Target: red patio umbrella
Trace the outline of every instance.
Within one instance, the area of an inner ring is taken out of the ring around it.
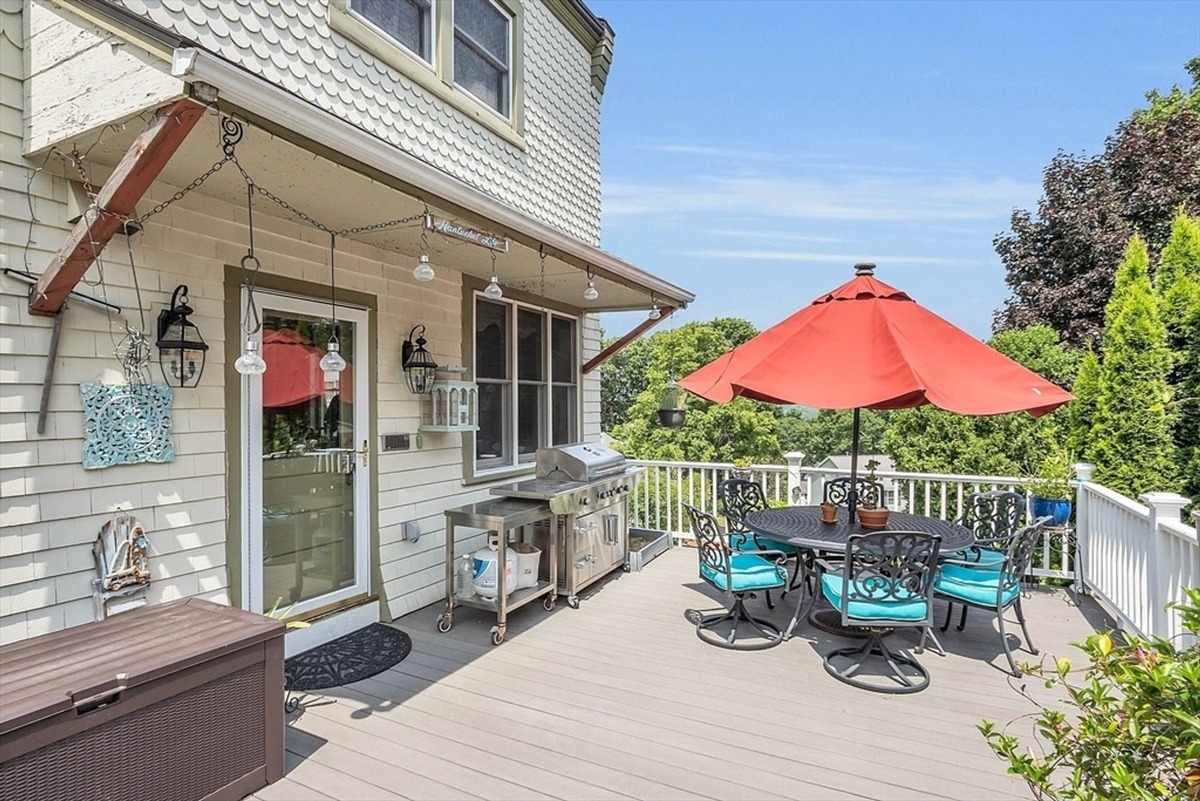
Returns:
[[[873,264],[859,264],[854,279],[814,300],[810,305],[679,381],[679,385],[710,401],[727,402],[738,396],[769,402],[835,409],[855,409],[850,478],[856,478],[859,412],[862,407],[883,410],[915,407],[928,403],[952,412],[978,416],[1024,411],[1037,418],[1072,400],[1074,396],[917,304],[908,295],[874,278]]]
[[[262,355],[269,368],[263,375],[263,407],[273,409],[295,405],[323,397],[326,385],[325,374],[320,365],[320,360],[326,354],[324,350],[293,329],[284,328],[266,332],[263,337]],[[351,404],[352,368],[348,365],[338,378],[342,401]]]

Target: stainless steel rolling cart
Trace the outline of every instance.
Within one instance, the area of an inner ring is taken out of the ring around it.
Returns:
[[[557,597],[558,537],[548,537],[546,558],[547,574],[545,579],[539,574],[536,586],[516,589],[510,594],[506,592],[505,570],[506,548],[509,544],[529,541],[524,538],[527,527],[531,530],[537,524],[553,526],[554,514],[545,502],[508,498],[496,498],[446,511],[446,578],[447,594],[445,611],[437,617],[437,629],[444,634],[453,626],[455,606],[474,607],[496,613],[496,623],[491,630],[492,643],[497,646],[504,640],[508,612],[539,598],[544,598],[543,605],[547,611],[553,610]],[[496,535],[498,548],[497,595],[494,600],[487,600],[477,596],[465,599],[456,597],[454,590],[456,527],[483,529]]]

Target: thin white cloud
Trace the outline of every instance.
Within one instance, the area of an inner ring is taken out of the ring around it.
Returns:
[[[788,251],[754,250],[727,250],[701,249],[681,252],[679,255],[686,257],[719,260],[731,260],[818,263],[846,264],[867,261],[880,264],[897,265],[901,264],[918,265],[953,265],[962,266],[974,263],[971,259],[886,255],[865,256],[861,253],[849,254]]]
[[[1004,215],[1038,193],[1040,187],[1005,179],[985,181],[958,178],[907,180],[885,177],[836,181],[774,177],[738,177],[708,176],[668,184],[608,182],[604,188],[604,214],[610,218],[629,215],[672,217],[719,214],[740,214],[784,219],[894,221],[990,219]]]
[[[656,152],[724,159],[736,159],[754,161],[781,161],[781,156],[776,153],[731,147],[717,147],[700,145],[678,144],[645,144],[644,149]]]
[[[747,239],[783,242],[836,244],[849,241],[843,237],[818,236],[775,231],[743,229],[731,229],[717,228],[706,231],[711,235],[727,238]]]

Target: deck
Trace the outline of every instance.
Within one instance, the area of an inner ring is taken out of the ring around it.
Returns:
[[[389,671],[345,687],[307,695],[287,731],[287,775],[252,799],[663,799],[1010,799],[1031,797],[1023,783],[1009,776],[974,728],[981,717],[1005,723],[1035,710],[1006,672],[993,617],[973,610],[966,631],[941,634],[947,656],[928,651],[920,657],[933,676],[930,688],[912,696],[885,696],[852,689],[824,673],[819,654],[846,642],[803,625],[791,640],[764,652],[731,652],[701,643],[684,611],[717,607],[718,595],[697,579],[695,551],[676,547],[634,574],[619,573],[592,588],[577,611],[560,602],[551,614],[534,603],[511,614],[506,642],[495,648],[489,643],[490,620],[482,610],[458,609],[453,630],[440,635],[434,626],[440,603],[395,621],[413,640],[412,654]],[[1033,636],[1044,654],[1080,656],[1068,643],[1085,638],[1104,618],[1087,599],[1078,607],[1064,590],[1035,590],[1025,602]],[[791,615],[786,601],[769,616],[783,624]],[[1036,678],[1023,683],[1039,698],[1049,693]],[[898,631],[891,640],[911,647],[916,635]]]

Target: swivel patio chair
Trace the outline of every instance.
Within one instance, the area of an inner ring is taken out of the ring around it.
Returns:
[[[824,483],[822,493],[822,501],[843,508],[849,507],[852,486],[850,477],[827,479]],[[882,507],[884,499],[884,486],[878,482],[872,482],[869,478],[862,476],[857,476],[853,484],[859,504],[870,502],[876,507]]]
[[[796,546],[760,535],[750,530],[745,523],[746,516],[753,512],[767,509],[767,503],[761,485],[752,481],[734,478],[722,481],[717,486],[717,493],[724,513],[730,548],[735,551],[778,551],[790,557],[799,555]],[[788,590],[798,583],[801,568],[798,563]],[[765,597],[769,610],[774,608],[769,591],[765,591]]]
[[[840,611],[843,626],[864,628],[870,633],[863,645],[836,649],[825,655],[823,661],[826,671],[839,680],[858,688],[885,693],[914,693],[929,686],[929,672],[912,655],[887,648],[882,635],[892,629],[904,627],[921,628],[921,636],[917,651],[923,650],[932,620],[931,594],[940,544],[939,535],[910,531],[881,531],[850,535],[846,545],[844,562],[834,565],[822,559],[817,560],[819,585],[824,596],[835,609]],[[871,656],[880,657],[888,668],[894,685],[874,683],[860,678],[858,674]],[[838,668],[834,661],[850,657],[850,664]]]
[[[700,578],[721,592],[734,597],[733,605],[723,613],[699,616],[696,621],[697,636],[707,643],[721,647],[742,650],[756,650],[772,647],[782,641],[783,633],[773,623],[753,617],[745,608],[745,598],[755,592],[783,588],[787,583],[786,556],[778,551],[732,551],[714,517],[691,506],[685,505],[690,519],[692,532],[696,540]],[[751,640],[738,641],[739,628],[744,623],[761,635]],[[722,633],[727,623],[728,634]]]
[[[991,610],[996,613],[1001,640],[1012,674],[1019,677],[1023,674],[1016,664],[1006,635],[1004,614],[1010,607],[1014,608],[1029,652],[1035,655],[1039,652],[1032,642],[1021,605],[1021,581],[1029,571],[1033,553],[1040,539],[1043,528],[1053,519],[1047,516],[1022,529],[1012,538],[1003,561],[994,569],[982,569],[972,564],[965,565],[946,562],[940,568],[934,586],[934,597],[946,600],[948,604],[946,622],[940,627],[943,632],[948,628],[954,604]],[[957,630],[964,629],[961,622]]]
[[[952,552],[942,552],[941,561],[982,570],[998,570],[1004,561],[1009,546],[1020,528],[1020,522],[1025,513],[1026,501],[1022,494],[1011,491],[990,491],[972,494],[967,500],[964,513],[958,522],[975,533],[976,542],[968,548]],[[960,632],[965,626],[968,607],[964,604],[958,628]]]

